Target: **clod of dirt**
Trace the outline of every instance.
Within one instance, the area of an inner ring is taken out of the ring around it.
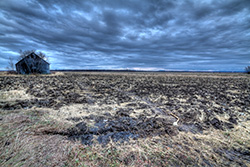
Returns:
[[[228,120],[230,122],[237,125],[237,118],[235,118],[231,116]]]
[[[229,129],[235,128],[234,127],[234,125],[233,124],[228,122],[224,122],[224,125]]]
[[[131,113],[132,109],[126,109],[128,110],[122,109],[119,110],[115,113],[119,116],[122,116],[129,117],[130,113]]]
[[[216,118],[214,118],[209,122],[217,129],[223,129],[223,126],[220,120]]]

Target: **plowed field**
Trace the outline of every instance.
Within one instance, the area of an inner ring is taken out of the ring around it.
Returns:
[[[80,72],[76,73],[67,72],[49,75],[32,75],[26,76],[0,74],[0,123],[1,131],[0,138],[1,164],[5,166],[31,165],[46,166],[51,165],[64,166],[164,166],[249,166],[250,162],[250,78],[247,74],[201,73],[146,73],[138,72],[130,73],[120,72],[114,73],[102,72]]]

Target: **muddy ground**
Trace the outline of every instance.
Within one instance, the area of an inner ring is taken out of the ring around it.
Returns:
[[[62,130],[45,130],[42,134],[53,135],[61,135],[73,142],[79,141],[84,145],[90,146],[98,144],[104,147],[111,142],[119,144],[123,143],[128,144],[132,141],[146,140],[147,138],[158,137],[162,138],[164,135],[165,140],[170,140],[181,135],[194,135],[193,140],[196,141],[195,135],[205,135],[209,132],[214,131],[222,133],[232,132],[237,128],[246,129],[241,133],[250,133],[248,125],[250,121],[250,77],[244,74],[180,73],[95,73],[65,73],[58,75],[28,76],[0,76],[0,82],[1,98],[0,105],[1,111],[32,110],[45,110],[48,118],[71,126]],[[229,163],[242,166],[248,166],[250,162],[250,143],[249,138],[244,138],[240,147],[229,147],[213,148],[213,153]],[[202,161],[204,166],[218,166],[217,162],[204,158]],[[191,161],[191,164],[196,164],[196,161]],[[2,115],[0,120],[5,119]],[[199,154],[199,148],[193,148],[198,150]]]

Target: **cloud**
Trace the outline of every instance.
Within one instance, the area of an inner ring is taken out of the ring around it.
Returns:
[[[189,0],[180,0],[172,1],[168,0],[120,1],[116,0],[104,1],[97,0],[89,1],[73,0],[75,1],[55,1],[52,3],[48,1],[28,1],[8,0],[10,1],[0,2],[0,46],[2,49],[0,51],[1,58],[0,69],[4,69],[10,56],[17,58],[17,54],[19,50],[34,49],[45,52],[50,58],[51,68],[56,69],[64,69],[68,68],[77,69],[98,69],[103,68],[114,69],[122,69],[126,68],[137,69],[209,70],[243,70],[250,58],[250,2],[247,0],[197,0],[193,1]]]

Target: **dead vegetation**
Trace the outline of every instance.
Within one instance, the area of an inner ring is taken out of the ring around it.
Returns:
[[[61,75],[39,76],[0,76],[0,106],[1,110],[0,121],[0,166],[7,166],[146,166],[249,166],[250,162],[250,86],[250,79],[246,75],[212,74],[194,74],[134,73],[66,73]]]
[[[2,111],[1,116],[1,121],[0,125],[1,129],[0,138],[0,146],[1,150],[0,159],[0,166],[63,166],[68,158],[68,154],[70,147],[70,143],[64,136],[58,135],[50,135],[43,133],[39,133],[42,131],[57,128],[57,130],[61,129],[65,126],[61,125],[56,125],[57,123],[46,120],[41,120],[43,113],[42,111],[32,110],[28,111],[18,110],[20,111]]]

